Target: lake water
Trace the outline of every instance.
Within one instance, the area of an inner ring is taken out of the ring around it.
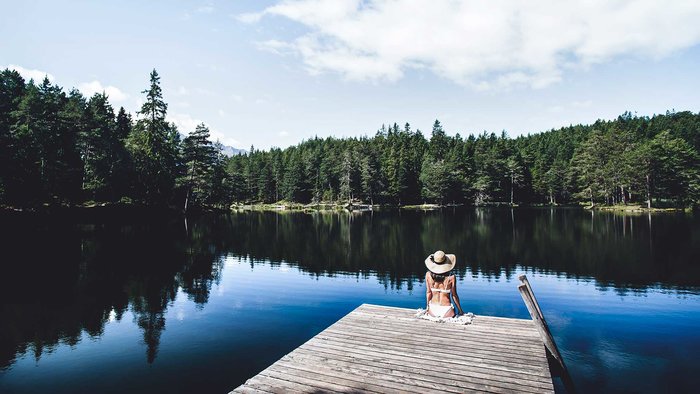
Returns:
[[[426,212],[389,210],[366,213],[288,213],[257,212],[202,216],[191,220],[123,216],[103,218],[0,216],[0,278],[0,392],[228,392],[363,303],[419,308],[425,304],[425,256],[437,249],[458,255],[458,289],[464,310],[478,314],[523,318],[530,317],[517,290],[518,274],[526,272],[578,389],[582,392],[692,392],[700,370],[700,218],[686,213],[626,216],[573,209],[482,209],[468,208]]]

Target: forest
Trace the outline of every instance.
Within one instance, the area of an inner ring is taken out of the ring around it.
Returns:
[[[589,125],[576,125],[510,138],[506,132],[449,135],[437,119],[428,138],[408,124],[383,124],[374,135],[355,138],[311,138],[289,148],[255,149],[229,157],[223,153],[221,143],[211,141],[208,127],[202,123],[193,130],[180,130],[166,119],[168,106],[164,99],[157,70],[152,70],[141,109],[132,115],[122,108],[115,112],[105,92],[86,98],[76,88],[67,92],[45,78],[41,83],[26,81],[16,71],[7,69],[0,72],[0,205],[7,207],[77,206],[99,202],[171,207],[184,210],[206,207],[227,208],[234,204],[293,202],[306,204],[357,201],[372,204],[399,206],[418,204],[519,205],[583,204],[588,206],[630,204],[648,207],[697,207],[700,203],[700,113],[671,111],[650,117],[625,113],[613,120],[599,120]]]

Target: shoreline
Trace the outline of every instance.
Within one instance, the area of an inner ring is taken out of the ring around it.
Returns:
[[[646,206],[634,205],[607,205],[603,206],[587,206],[583,209],[594,211],[603,211],[619,213],[667,213],[690,212],[694,211],[692,207],[663,207],[665,208],[657,207],[647,208]]]
[[[694,208],[686,207],[647,208],[639,205],[587,206],[576,204],[557,205],[541,204],[520,204],[496,203],[476,205],[470,204],[414,204],[400,205],[378,204],[347,204],[327,202],[308,204],[283,202],[274,204],[268,204],[260,203],[231,205],[231,211],[267,211],[271,212],[292,211],[346,211],[350,212],[363,211],[377,211],[387,209],[432,211],[453,208],[509,208],[514,209],[545,208],[568,209],[576,209],[622,213],[667,213],[692,212]]]
[[[269,204],[262,203],[248,204],[233,204],[229,208],[219,207],[199,207],[186,213],[178,208],[170,206],[152,206],[137,204],[111,203],[103,202],[99,203],[91,202],[86,204],[72,205],[45,205],[29,207],[19,207],[0,205],[0,213],[4,214],[61,216],[67,214],[75,214],[80,216],[94,214],[98,215],[155,216],[185,216],[212,213],[220,213],[253,211],[268,212],[360,212],[390,210],[423,211],[435,211],[452,208],[494,208],[529,209],[533,208],[578,209],[593,211],[629,214],[652,213],[665,213],[694,212],[692,207],[682,207],[648,208],[638,205],[616,205],[612,206],[602,205],[588,206],[572,204],[567,205],[521,204],[512,205],[505,203],[497,203],[476,205],[468,204],[418,204],[396,205],[384,204],[344,203],[325,202],[308,204],[284,202]]]

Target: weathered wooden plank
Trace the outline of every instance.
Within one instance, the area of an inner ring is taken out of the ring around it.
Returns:
[[[485,358],[489,358],[489,356],[501,356],[504,354],[508,354],[509,359],[528,364],[542,361],[544,365],[546,360],[543,360],[538,354],[528,353],[524,352],[522,348],[513,348],[518,346],[517,342],[511,343],[511,348],[486,344],[480,344],[454,341],[443,344],[440,352],[444,354],[449,354],[458,355],[462,357],[473,355],[479,355]],[[350,332],[325,331],[318,339],[331,338],[335,338],[341,340],[345,338],[352,340],[365,341],[369,343],[387,344],[396,347],[400,347],[405,343],[409,342],[418,346],[422,347],[422,350],[436,349],[436,343],[428,338],[410,335],[382,336],[373,335],[372,330],[363,330],[358,328]]]
[[[305,393],[318,391],[320,387],[300,383],[288,380],[288,377],[282,376],[274,376],[275,372],[270,372],[266,369],[249,380],[256,384],[262,384],[279,388],[279,392],[284,393],[288,392],[293,393]]]
[[[309,379],[295,373],[288,373],[288,371],[281,372],[275,369],[268,368],[260,373],[258,376],[273,381],[280,381],[280,387],[291,387],[296,389],[303,393],[336,392],[341,392],[347,388],[345,386],[336,384],[329,383],[316,379]],[[359,391],[360,389],[355,389]]]
[[[494,345],[490,344],[466,342],[463,338],[461,340],[443,344],[442,349],[442,354],[450,354],[457,355],[463,358],[465,355],[478,354],[485,356],[492,355],[500,355],[507,354],[512,358],[530,363],[534,360],[545,361],[538,357],[540,349],[533,350],[532,353],[527,353],[521,348],[516,350],[503,345]],[[340,333],[333,331],[324,332],[323,336],[334,336],[339,339],[346,337],[356,340],[373,342],[382,341],[395,347],[402,347],[403,344],[409,342],[422,347],[423,350],[435,349],[436,345],[435,342],[431,342],[429,338],[423,338],[407,335],[398,335],[394,338],[380,337],[373,337],[370,331],[362,331],[358,329],[350,333]],[[518,346],[519,342],[513,342],[511,346]]]
[[[398,392],[411,392],[418,393],[425,392],[426,386],[419,387],[413,379],[393,379],[385,372],[369,370],[352,365],[348,365],[340,367],[327,362],[323,362],[318,359],[302,359],[307,362],[298,362],[299,358],[291,357],[286,357],[275,363],[281,367],[286,367],[293,368],[316,375],[322,375],[334,379],[341,378],[357,382],[382,391],[391,390],[395,390]],[[436,388],[433,384],[428,390],[435,390]]]
[[[351,329],[344,328],[342,331],[335,328],[329,330],[326,334],[333,333],[337,335],[360,336],[370,336],[379,339],[385,339],[395,341],[404,341],[408,343],[421,344],[435,348],[437,342],[442,343],[444,348],[450,352],[465,353],[477,352],[481,350],[505,353],[528,358],[539,358],[539,354],[545,350],[541,342],[520,340],[516,339],[511,340],[505,339],[497,341],[495,340],[482,338],[477,335],[458,335],[442,337],[451,339],[438,341],[434,340],[435,337],[427,334],[418,333],[392,332],[381,331],[381,327],[365,327],[356,326]]]
[[[312,369],[303,369],[317,375],[322,375],[336,381],[338,377],[361,382],[369,387],[381,387],[382,391],[393,390],[400,392],[412,392],[416,393],[431,392],[442,392],[461,393],[466,391],[475,392],[505,393],[514,391],[511,389],[500,387],[497,381],[474,379],[468,376],[460,377],[459,381],[455,380],[453,376],[449,375],[442,376],[440,381],[428,381],[424,379],[417,379],[409,374],[398,375],[392,374],[385,367],[382,371],[372,370],[358,365],[350,366],[335,366],[329,362],[310,364],[308,359],[304,359],[305,363],[298,363],[288,360],[280,360],[279,365],[284,367],[288,362],[290,367],[296,368],[300,365],[308,366]],[[526,392],[534,393],[539,391],[530,390]]]
[[[453,373],[461,374],[465,371],[477,371],[495,376],[516,377],[521,380],[526,380],[536,382],[540,382],[551,383],[551,377],[543,373],[528,373],[516,370],[506,365],[480,363],[473,361],[465,361],[459,364],[448,363],[440,364],[440,360],[435,358],[431,359],[426,358],[418,359],[410,354],[397,352],[383,352],[380,358],[372,358],[377,353],[366,348],[350,349],[346,347],[328,344],[323,346],[310,345],[302,350],[307,350],[312,352],[329,353],[341,353],[358,359],[363,359],[368,357],[375,361],[394,365],[398,365],[407,367],[443,365],[447,365],[453,369]]]
[[[512,378],[522,381],[551,384],[550,376],[545,374],[526,374],[510,370],[496,364],[489,365],[468,361],[458,365],[450,363],[441,363],[432,359],[418,359],[412,355],[390,354],[382,354],[378,356],[376,352],[360,349],[349,350],[341,346],[328,345],[324,346],[309,345],[308,347],[296,349],[302,354],[318,354],[330,357],[348,357],[359,362],[371,362],[398,368],[406,368],[414,372],[431,370],[437,373],[447,373],[442,368],[446,368],[454,373],[454,368],[459,368],[460,373],[468,375],[472,372],[483,373],[493,377],[508,379]]]
[[[447,345],[451,345],[462,343],[471,345],[472,343],[492,346],[495,348],[512,348],[515,346],[521,346],[521,351],[530,352],[536,352],[543,348],[542,342],[536,338],[528,337],[511,336],[506,334],[499,336],[483,335],[477,332],[471,331],[454,332],[439,330],[428,331],[415,329],[412,333],[399,326],[384,323],[379,324],[356,322],[353,321],[341,327],[334,327],[330,329],[334,332],[351,334],[368,330],[376,332],[378,336],[383,337],[390,335],[396,338],[400,337],[410,341],[424,339],[446,338],[443,340],[433,340],[432,343],[441,342]]]
[[[501,344],[511,346],[515,342],[526,347],[529,350],[542,348],[542,342],[539,337],[529,336],[525,337],[507,334],[495,335],[472,330],[462,330],[457,332],[449,327],[444,328],[440,327],[429,328],[413,326],[409,324],[401,324],[397,322],[356,320],[354,318],[345,320],[342,326],[329,327],[329,330],[344,331],[352,332],[354,330],[360,328],[370,329],[382,333],[388,332],[396,335],[413,334],[428,337],[429,335],[450,337],[493,344]],[[437,326],[437,323],[428,323]]]
[[[467,382],[479,384],[482,386],[475,386],[463,382],[459,379],[454,379],[454,370],[449,367],[445,367],[438,365],[423,366],[409,365],[400,365],[392,363],[387,360],[373,360],[369,357],[365,358],[359,358],[340,353],[330,353],[326,351],[316,350],[312,351],[299,349],[285,357],[296,362],[312,364],[321,363],[357,373],[367,372],[376,374],[382,378],[409,382],[414,385],[424,387],[440,388],[446,391],[462,392],[466,389],[472,389],[486,385],[505,390],[521,390],[533,393],[538,393],[542,390],[551,388],[551,384],[527,381],[514,377],[495,376],[491,374],[472,369],[461,371],[460,378],[464,378]]]
[[[407,335],[412,334],[419,337],[432,338],[447,338],[458,339],[466,341],[477,341],[496,345],[500,344],[508,346],[516,342],[528,348],[527,350],[541,348],[542,342],[535,337],[525,337],[507,334],[499,335],[490,335],[471,330],[467,331],[456,331],[444,330],[437,328],[433,330],[427,330],[416,327],[411,330],[411,326],[403,326],[399,324],[355,321],[346,321],[345,326],[330,328],[337,331],[344,331],[351,332],[357,328],[363,328],[377,331],[386,330],[397,335]]]
[[[256,387],[246,384],[247,385],[236,388],[233,392],[234,393],[247,394],[265,394],[276,393],[276,392],[264,390],[257,387]]]
[[[419,391],[411,390],[402,390],[390,387],[384,384],[380,385],[372,382],[364,381],[360,378],[343,374],[332,374],[320,368],[312,369],[303,365],[291,364],[287,364],[283,362],[277,362],[267,369],[268,373],[273,373],[285,376],[291,381],[317,386],[323,389],[336,392],[340,392],[350,388],[364,392],[385,393],[394,393],[399,394],[403,392],[409,392],[416,393]]]
[[[290,392],[375,392],[379,393],[428,392],[490,392],[494,393],[521,392],[530,394],[554,391],[543,344],[536,327],[530,320],[477,316],[471,325],[440,324],[414,318],[415,310],[364,304],[329,327],[239,387],[234,392],[262,392],[267,393]],[[438,343],[435,337],[447,339]]]
[[[522,374],[526,374],[536,376],[547,377],[549,372],[548,368],[544,365],[539,366],[535,365],[517,364],[507,361],[496,361],[479,357],[466,357],[462,359],[458,357],[443,357],[427,354],[422,354],[414,348],[383,348],[379,349],[373,344],[364,344],[357,342],[351,344],[343,343],[316,342],[312,345],[322,347],[331,347],[335,349],[346,349],[353,352],[359,350],[380,352],[386,355],[395,355],[409,357],[413,359],[415,363],[425,365],[429,363],[438,363],[442,362],[457,366],[472,367],[496,368]]]
[[[528,338],[536,338],[536,331],[534,327],[527,329],[523,329],[519,328],[515,329],[494,328],[486,326],[472,325],[457,325],[449,323],[437,323],[412,317],[400,318],[386,318],[358,315],[345,317],[343,322],[348,322],[357,321],[363,324],[376,324],[389,323],[397,328],[406,327],[413,331],[420,331],[427,332],[444,330],[448,330],[452,333],[469,332],[475,332],[487,336],[500,338],[506,335]]]
[[[268,377],[261,375],[257,375],[247,381],[244,385],[233,391],[236,392],[240,392],[239,389],[243,387],[248,388],[262,392],[275,394],[294,393],[303,393],[313,390],[308,386],[301,387],[293,383],[278,379]]]

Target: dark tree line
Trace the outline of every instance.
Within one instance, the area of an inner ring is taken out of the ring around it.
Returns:
[[[153,70],[142,108],[133,117],[122,108],[116,113],[104,93],[85,98],[75,89],[67,93],[46,79],[39,84],[24,81],[16,71],[8,70],[0,72],[0,204],[26,206],[49,203],[68,205],[89,201],[128,202],[188,208],[192,206],[229,206],[232,202],[269,203],[283,200],[304,203],[358,200],[374,204],[456,203],[461,204],[554,204],[587,202],[591,204],[643,203],[649,206],[664,205],[687,206],[700,204],[700,114],[689,112],[669,112],[651,117],[637,117],[627,112],[611,122],[600,120],[591,125],[577,125],[516,138],[490,133],[448,136],[439,121],[435,120],[429,139],[408,124],[383,126],[371,137],[349,138],[314,138],[285,149],[255,150],[229,158],[224,156],[220,145],[210,142],[208,128],[202,123],[183,140],[175,125],[166,121],[167,105],[162,96],[159,75]]]
[[[592,125],[578,125],[512,139],[505,134],[486,133],[465,137],[447,135],[439,121],[435,120],[429,140],[409,126],[383,126],[373,137],[312,139],[284,150],[259,151],[252,148],[247,154],[231,158],[227,166],[233,180],[234,201],[269,202],[285,200],[305,203],[356,199],[372,203],[398,204],[435,203],[485,204],[492,203],[556,204],[586,202],[594,204],[641,203],[651,206],[657,204],[680,206],[697,205],[700,201],[700,114],[671,112],[653,117],[636,117],[627,112],[613,121],[598,121]]]
[[[116,113],[103,92],[87,98],[74,89],[67,93],[46,78],[38,85],[32,80],[26,82],[15,70],[0,71],[0,203],[20,207],[44,204],[73,205],[90,201],[136,203],[161,206],[216,205],[229,204],[229,177],[224,170],[225,160],[220,148],[209,140],[209,129],[203,124],[183,140],[175,125],[166,121],[167,105],[163,99],[158,72],[152,70],[149,88],[144,90],[145,102],[134,118],[122,108]]]

